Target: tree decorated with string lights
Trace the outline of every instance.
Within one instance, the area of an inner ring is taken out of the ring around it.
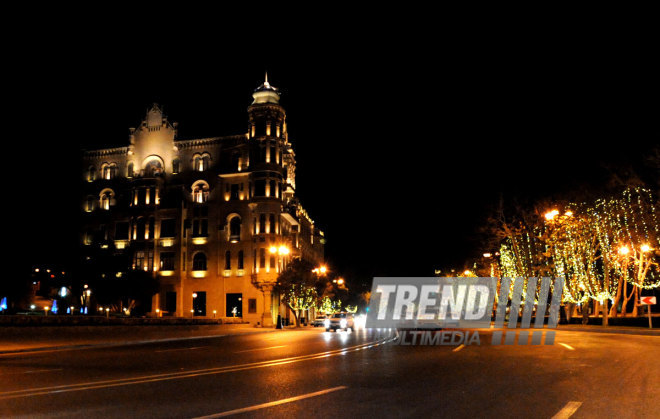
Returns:
[[[569,318],[575,305],[584,305],[594,300],[595,312],[602,310],[605,325],[609,316],[617,316],[619,304],[622,316],[626,314],[628,302],[634,300],[632,315],[637,316],[637,304],[642,290],[660,287],[660,275],[657,259],[660,254],[656,249],[660,249],[660,229],[657,218],[657,204],[653,195],[649,190],[638,187],[624,189],[623,194],[605,199],[598,199],[591,204],[567,204],[562,212],[555,208],[547,210],[542,217],[521,217],[525,222],[508,223],[501,221],[499,230],[500,254],[498,269],[505,277],[564,276],[563,302],[567,305]],[[608,312],[608,301],[613,303]]]

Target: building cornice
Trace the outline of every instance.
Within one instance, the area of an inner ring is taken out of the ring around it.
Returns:
[[[99,157],[113,155],[127,155],[129,148],[127,147],[118,147],[116,148],[112,148],[92,150],[86,150],[83,152],[86,157]]]

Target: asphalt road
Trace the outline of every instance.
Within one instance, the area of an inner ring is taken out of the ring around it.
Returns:
[[[400,346],[391,341],[391,330],[334,333],[308,329],[116,347],[31,353],[0,356],[0,417],[193,417],[234,413],[247,417],[532,417],[549,418],[559,413],[576,417],[660,417],[660,337],[558,331],[555,346],[491,346],[483,332],[481,346]]]

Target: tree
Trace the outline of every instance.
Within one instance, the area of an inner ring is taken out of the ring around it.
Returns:
[[[283,303],[293,312],[296,323],[296,327],[300,327],[300,313],[304,310],[314,307],[317,302],[318,292],[317,293],[318,277],[311,271],[315,268],[310,262],[299,259],[295,259],[287,267],[278,277],[275,290],[279,292]]]

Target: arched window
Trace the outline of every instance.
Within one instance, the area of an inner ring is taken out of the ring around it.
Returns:
[[[116,176],[117,166],[114,162],[109,164],[107,163],[102,166],[102,175],[103,179],[107,180],[111,180],[112,179]]]
[[[235,216],[229,220],[229,238],[230,242],[235,243],[240,241],[241,231],[241,219],[239,216]]]
[[[230,251],[226,251],[225,256],[225,270],[230,270],[231,268],[231,253]]]
[[[100,204],[100,208],[104,210],[109,210],[110,206],[114,205],[114,192],[110,189],[104,189],[100,194],[99,198]]]
[[[204,203],[208,200],[209,190],[209,185],[204,181],[201,180],[196,182],[192,186],[192,194],[193,202],[198,203]]]
[[[127,177],[132,178],[134,175],[134,164],[133,162],[129,162],[127,168]]]
[[[153,177],[161,174],[163,170],[162,165],[159,160],[150,160],[146,165],[144,170],[145,172],[145,176],[149,177]]]
[[[195,154],[193,157],[193,170],[198,171],[203,171],[207,170],[210,166],[210,154],[208,153],[205,153],[201,154]]]
[[[87,179],[90,183],[91,182],[95,180],[96,176],[96,170],[94,166],[91,166],[88,168]]]
[[[207,259],[205,254],[201,252],[194,254],[193,261],[193,270],[196,271],[206,271],[207,269]]]

